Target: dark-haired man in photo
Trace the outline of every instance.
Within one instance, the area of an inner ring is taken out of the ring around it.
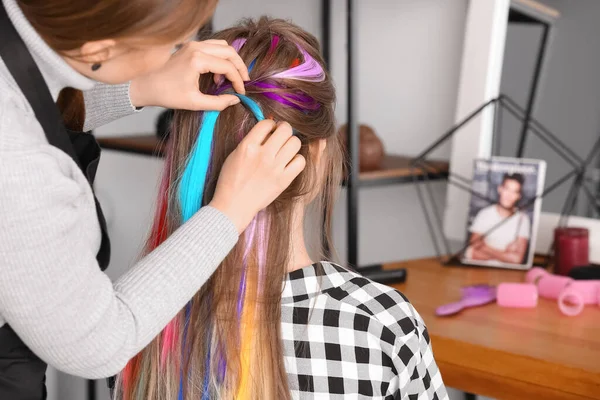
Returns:
[[[482,209],[478,212],[470,228],[470,245],[465,254],[466,258],[473,260],[496,261],[514,264],[523,264],[531,233],[531,222],[529,216],[517,208],[517,204],[522,197],[522,189],[525,177],[521,174],[504,174],[502,182],[498,187],[498,202]]]

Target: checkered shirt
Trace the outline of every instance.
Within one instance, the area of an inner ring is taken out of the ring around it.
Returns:
[[[293,399],[379,399],[442,400],[449,398],[434,359],[427,330],[421,317],[401,293],[391,288],[369,280],[340,266],[327,262],[320,262],[308,267],[291,272],[285,280],[282,296],[282,334],[289,384]]]

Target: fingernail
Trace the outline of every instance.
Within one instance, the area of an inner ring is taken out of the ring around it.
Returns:
[[[231,100],[229,104],[230,105],[235,105],[239,103],[240,103],[240,99],[237,97],[233,97],[235,98]]]

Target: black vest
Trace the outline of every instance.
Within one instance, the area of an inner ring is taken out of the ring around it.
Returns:
[[[94,180],[100,156],[100,148],[91,133],[69,132],[64,125],[58,109],[52,98],[44,79],[27,48],[9,18],[1,0],[0,2],[0,56],[28,101],[45,133],[48,142],[72,157],[92,185]],[[42,400],[46,398],[45,380],[46,364],[35,355],[21,340],[18,335],[6,324],[0,330],[0,400]],[[102,271],[108,266],[110,255],[110,244],[107,232],[105,219],[97,199],[95,199],[97,214],[102,233],[102,242],[96,258]],[[64,243],[64,251],[68,251],[69,243]]]

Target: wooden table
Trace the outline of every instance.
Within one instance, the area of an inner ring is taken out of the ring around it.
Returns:
[[[461,286],[481,283],[496,284],[503,282],[521,282],[525,273],[518,271],[464,267],[443,267],[437,260],[425,259],[385,265],[386,269],[402,267],[407,269],[407,282],[394,286],[408,297],[425,320],[431,336],[434,354],[447,386],[499,399],[532,400],[583,399],[600,399],[600,309],[598,305],[586,307],[580,315],[573,317],[566,317],[559,312],[555,301],[540,299],[538,307],[533,309],[513,309],[501,308],[494,304],[467,310],[453,317],[436,317],[433,312],[437,306],[459,300]]]

